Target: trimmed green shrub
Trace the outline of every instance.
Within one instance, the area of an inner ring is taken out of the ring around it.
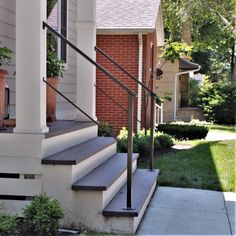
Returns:
[[[18,231],[18,220],[16,215],[10,215],[3,212],[2,211],[2,206],[0,206],[0,236],[10,236],[17,235]]]
[[[207,120],[218,124],[235,124],[236,106],[236,85],[221,82],[217,83],[213,83],[206,79],[205,83],[200,92],[200,102],[199,106],[200,106],[202,110],[204,115],[206,116]]]
[[[136,134],[133,135],[133,152],[139,153],[142,157],[143,156],[149,155],[150,151],[150,131],[148,130],[146,136],[144,129]],[[173,141],[169,135],[158,132],[159,133],[156,132],[154,136],[154,150],[157,151],[158,149],[162,149],[170,147],[173,145]],[[118,152],[127,152],[127,150],[128,132],[126,128],[122,128],[122,129],[119,134],[118,139],[119,137],[118,148]]]
[[[171,135],[174,138],[181,140],[186,140],[203,139],[207,136],[208,130],[208,128],[204,126],[195,125],[191,124],[159,124],[157,128],[158,131]]]
[[[107,122],[102,122],[101,122],[99,127],[98,125],[98,136],[104,136],[108,137],[106,136],[111,136],[113,132],[113,126]]]
[[[60,203],[57,200],[47,196],[45,194],[41,194],[34,197],[33,201],[24,209],[24,214],[26,227],[27,227],[29,232],[34,233],[34,235],[40,236],[44,236],[45,235],[50,236],[55,235],[59,227],[59,220],[63,218],[64,214],[63,215],[63,210]]]

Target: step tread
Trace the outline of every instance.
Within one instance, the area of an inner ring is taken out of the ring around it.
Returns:
[[[46,157],[42,160],[42,164],[48,164],[67,165],[74,165],[78,163],[83,161],[91,156],[117,142],[116,141],[115,139],[111,137],[97,137],[92,139],[59,152],[50,156]]]
[[[52,122],[48,122],[47,125],[49,128],[49,132],[45,134],[45,139],[61,135],[83,129],[88,128],[92,126],[96,126],[97,125],[92,122],[79,122],[72,120],[57,120],[59,121]]]
[[[122,174],[126,169],[127,165],[127,153],[117,153],[105,162],[96,168],[90,173],[80,180],[79,180],[72,185],[72,189],[75,190],[98,190],[103,191],[108,189]],[[137,159],[139,155],[140,154],[134,153],[133,153],[132,157],[133,161]]]
[[[127,185],[125,184],[112,200],[105,208],[103,211],[103,215],[105,216],[128,217],[136,217],[138,216],[153,185],[159,173],[159,170],[155,170],[151,171],[144,169],[137,169],[133,175],[132,178],[132,207],[135,209],[129,210],[125,209],[126,205],[126,195]]]

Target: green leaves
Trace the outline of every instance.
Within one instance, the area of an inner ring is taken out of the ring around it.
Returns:
[[[8,48],[5,46],[4,47],[0,47],[0,65],[1,67],[4,63],[6,65],[11,63],[12,57],[11,59],[12,50]],[[0,44],[1,46],[1,41]]]
[[[0,236],[12,236],[17,234],[18,230],[18,220],[16,215],[10,215],[3,212],[2,211],[2,205],[0,205]]]
[[[189,83],[189,106],[192,107],[197,107],[199,104],[199,99],[198,94],[199,96],[200,88],[199,81],[195,80],[190,78]]]
[[[145,131],[143,130],[133,135],[133,152],[138,153],[142,156],[148,156],[150,152],[150,130],[147,131],[147,135],[145,135]],[[162,149],[167,148],[173,145],[173,141],[171,137],[169,135],[158,132],[157,131],[154,135],[154,150],[157,151],[158,149]],[[118,151],[121,152],[127,152],[128,135],[128,131],[127,129],[123,127],[119,134],[118,139],[119,137],[118,147]]]
[[[26,226],[28,227],[28,230],[36,235],[41,236],[48,235],[46,236],[51,236],[55,235],[57,230],[59,226],[59,220],[63,218],[64,214],[60,203],[55,199],[49,197],[44,194],[35,196],[30,205],[26,206],[24,210],[24,214]]]
[[[200,102],[199,106],[200,106],[204,114],[210,122],[211,121],[212,121],[219,124],[234,124],[235,122],[235,118],[236,96],[236,85],[232,85],[227,83],[220,82],[222,83],[211,83],[210,81],[206,81],[205,85],[201,88],[200,96]]]
[[[188,19],[191,24],[190,33],[190,38],[192,38],[192,44],[195,53],[199,53],[197,58],[193,57],[194,62],[204,66],[204,68],[201,72],[209,75],[216,74],[221,78],[231,75],[232,76],[233,67],[235,62],[235,51],[234,47],[236,38],[235,24],[236,20],[236,1],[234,0],[180,0],[176,1],[170,0],[163,0],[163,12],[166,38],[171,41],[181,42],[183,38],[182,35],[184,30],[184,24]],[[205,67],[205,51],[209,54],[207,65]]]
[[[63,61],[58,59],[57,55],[54,51],[48,50],[47,55],[47,77],[59,77],[57,76],[63,77],[64,66],[64,62]]]
[[[172,136],[174,138],[181,140],[186,140],[203,139],[207,136],[208,130],[208,128],[204,126],[195,125],[193,124],[170,124],[166,123],[168,124],[159,124],[157,128],[158,130],[159,131],[165,133]]]
[[[166,60],[173,62],[176,60],[180,59],[181,56],[190,56],[190,53],[192,49],[192,47],[184,43],[174,42],[167,41],[165,44],[163,49],[162,50],[162,55],[161,57]]]

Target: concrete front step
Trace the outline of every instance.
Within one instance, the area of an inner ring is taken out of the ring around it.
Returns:
[[[106,219],[106,226],[103,228],[106,229],[106,232],[119,233],[124,233],[126,234],[135,233],[141,220],[151,198],[156,187],[157,178],[160,170],[151,171],[143,169],[137,169],[133,175],[132,180],[132,210],[126,209],[127,185],[124,185],[112,200],[105,208],[102,213]]]
[[[92,230],[100,232],[123,234],[130,234],[135,233],[145,211],[148,205],[156,186],[157,177],[159,172],[158,170],[151,171],[147,170],[136,170],[133,175],[132,182],[133,199],[132,204],[135,209],[133,210],[128,210],[124,209],[126,206],[126,181],[127,173],[118,179],[118,181],[105,191],[95,191],[87,190],[73,191],[74,195],[74,200],[73,205],[76,210],[72,214],[68,213],[68,217],[75,219],[82,225]]]
[[[159,173],[159,170],[149,171],[151,170],[141,169],[137,169],[133,175],[132,178],[132,210],[126,208],[127,185],[123,186],[123,187],[103,211],[103,215],[106,216],[110,216],[119,217],[124,216],[135,217],[139,216],[139,214],[148,195],[153,185],[156,181],[157,177]]]
[[[53,123],[49,123],[49,133],[45,134],[45,138],[42,143],[42,151],[43,157],[45,157],[50,156],[66,149],[84,142],[94,138],[97,137],[97,125],[96,125],[92,122],[85,122],[65,121],[57,121]]]
[[[117,153],[112,157],[95,169],[90,173],[83,178],[79,180],[72,185],[72,190],[79,190],[100,191],[104,191],[108,189],[126,170],[127,168],[127,153]],[[134,153],[132,157],[133,163],[136,162],[137,159],[139,155],[140,154]]]
[[[82,178],[115,154],[116,152],[116,142],[113,138],[109,137],[97,137],[77,145],[55,154],[42,159],[44,177],[47,188],[50,188],[54,181],[50,182],[56,178],[63,179],[64,184],[60,183],[61,187],[62,188],[71,189],[71,185],[76,181]]]
[[[94,230],[103,231],[99,226],[104,225],[104,217],[102,214],[103,210],[127,181],[127,153],[118,153],[99,166],[86,176],[80,180],[75,183],[72,187],[75,201],[73,206],[77,206],[75,211],[79,213],[75,218],[83,225],[89,228]],[[133,173],[137,168],[137,162],[138,154],[133,154],[132,171]]]
[[[61,135],[79,130],[91,127],[91,126],[95,126],[97,125],[92,122],[80,122],[72,120],[58,120],[54,122],[48,122],[47,125],[49,128],[49,132],[44,135],[46,136],[44,137],[49,138]]]
[[[132,181],[133,203],[134,210],[124,210],[126,203],[127,160],[127,154],[121,153],[116,153],[116,139],[109,137],[94,137],[86,141],[67,148],[63,147],[61,151],[57,152],[54,149],[52,155],[45,156],[41,161],[42,165],[42,191],[54,197],[60,201],[64,209],[65,217],[62,223],[65,225],[73,224],[76,226],[85,226],[90,229],[102,232],[123,233],[127,234],[135,232],[149,202],[156,185],[156,181],[159,171],[137,170],[137,162],[138,154],[133,154],[133,161],[132,165],[133,175]],[[47,137],[45,140],[55,139],[51,147],[56,147],[56,142],[63,134]],[[85,134],[93,126],[83,128]],[[94,135],[94,129],[90,134]],[[78,131],[71,131],[71,134]]]
[[[97,137],[92,139],[75,146],[74,146],[62,151],[55,154],[42,159],[42,164],[63,165],[75,165],[85,160],[113,144],[117,143],[116,142],[113,138],[107,137]]]

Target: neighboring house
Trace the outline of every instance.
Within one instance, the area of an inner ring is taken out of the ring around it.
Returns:
[[[171,101],[164,101],[163,111],[164,121],[166,122],[170,122],[178,120],[183,121],[189,121],[193,118],[201,120],[205,120],[200,108],[194,107],[189,107],[189,83],[190,75],[200,70],[200,65],[191,62],[183,58],[179,58],[181,59],[173,63],[169,61],[164,61],[160,62],[158,66],[163,72],[163,80],[158,81],[156,91],[159,96],[163,98],[167,96],[171,98]]]
[[[148,87],[155,92],[156,82],[156,76],[155,71],[157,63],[157,48],[164,45],[164,31],[162,15],[162,8],[160,0],[127,0],[123,1],[97,0],[97,47],[104,51],[136,78]],[[120,87],[116,85],[103,74],[97,70],[96,85],[97,85],[96,96],[96,114],[99,121],[107,122],[111,124],[117,133],[123,127],[127,127],[127,115],[125,111],[103,93],[102,90],[127,110],[127,95]],[[136,83],[132,79],[122,72],[97,51],[97,61],[106,67],[124,83],[138,94],[135,104],[134,115],[135,113],[135,130],[140,130],[141,126],[137,119],[144,124],[145,116],[146,116],[147,125],[149,125],[150,113],[150,107],[145,113],[145,107],[144,90],[138,87]]]
[[[57,39],[58,56],[65,61],[66,71],[59,84],[59,90],[64,94],[84,112],[79,111],[58,95],[57,110],[57,118],[65,120],[46,124],[46,84],[44,80],[46,76],[46,28],[50,28],[46,23],[46,0],[0,0],[0,40],[14,51],[14,59],[12,65],[6,67],[12,74],[16,71],[16,78],[9,78],[8,83],[11,90],[11,118],[16,118],[16,127],[0,131],[0,206],[3,202],[3,211],[21,215],[22,208],[31,201],[36,194],[45,193],[58,199],[63,206],[65,217],[62,223],[65,226],[86,227],[92,230],[124,234],[135,233],[156,186],[158,174],[157,170],[150,171],[137,169],[137,162],[138,154],[129,153],[129,167],[127,172],[127,154],[119,154],[116,150],[116,140],[110,137],[97,137],[96,110],[96,90],[94,86],[96,79],[96,57],[94,47],[96,43],[96,0],[58,0],[58,28],[60,33],[84,52],[83,57]],[[155,66],[154,60],[151,66],[149,60],[152,42],[154,52],[156,45],[156,19],[159,23],[158,17],[150,23],[150,30],[140,28],[138,24],[131,37],[136,48],[138,47],[138,35],[140,35],[140,41],[144,41],[143,48],[148,48],[142,52],[146,54],[142,59],[150,66],[146,67],[141,62],[140,73],[146,80],[150,77],[148,69]],[[138,50],[133,65],[136,69],[130,72],[137,74]],[[159,1],[144,1],[147,3],[155,3],[156,14],[158,14]],[[122,54],[119,59],[122,64],[122,57],[126,63],[127,54]],[[127,177],[127,173],[132,174],[132,189],[129,189],[131,176]],[[108,86],[115,93],[119,88]],[[130,50],[128,41],[122,45]],[[110,1],[117,5],[123,1]],[[102,36],[97,40],[102,44]],[[115,108],[108,107],[111,113]],[[134,83],[132,89],[138,87]],[[101,76],[98,72],[98,81]],[[141,15],[140,8],[137,12]]]

